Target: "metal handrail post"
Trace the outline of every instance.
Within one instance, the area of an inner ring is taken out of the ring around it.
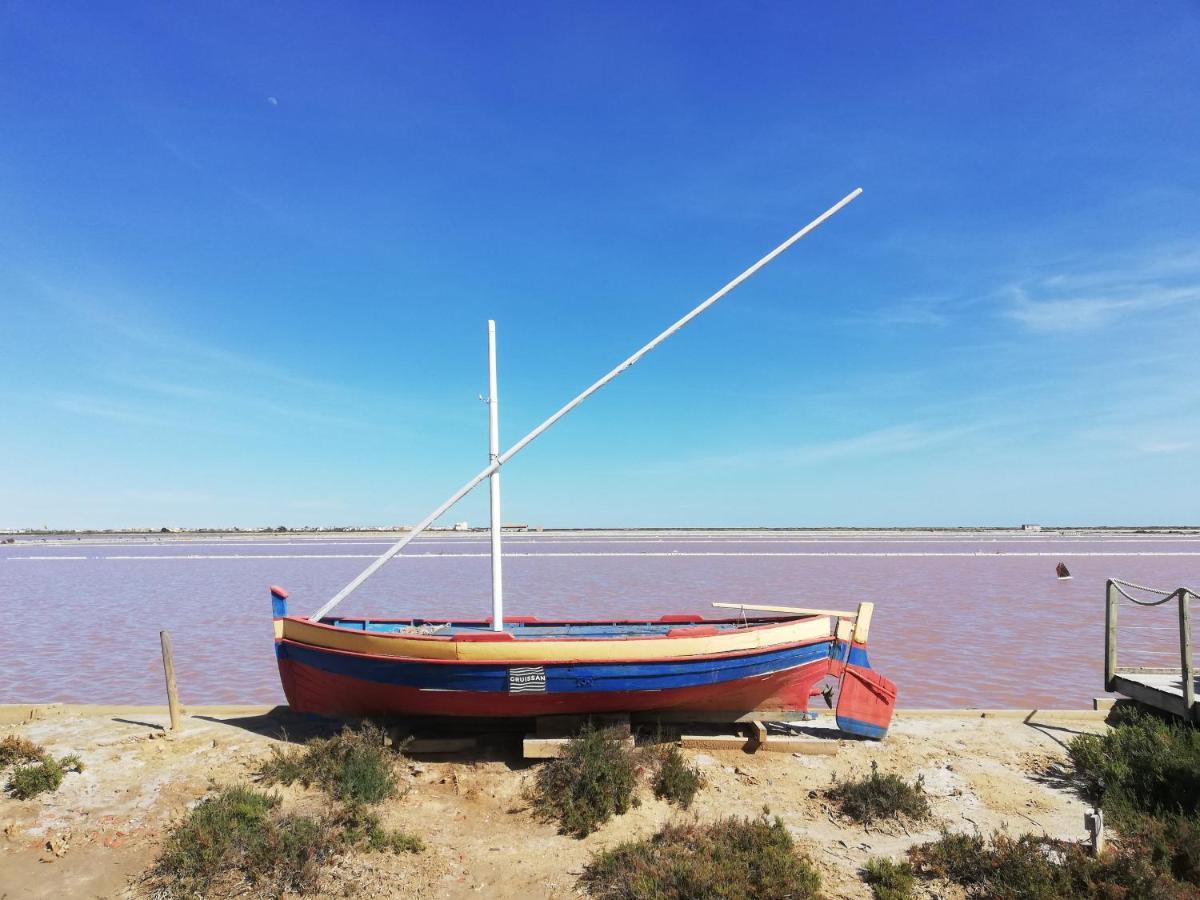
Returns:
[[[1106,582],[1106,626],[1105,649],[1105,690],[1111,692],[1115,690],[1115,683],[1117,652],[1117,629],[1118,593],[1114,583],[1111,579]]]

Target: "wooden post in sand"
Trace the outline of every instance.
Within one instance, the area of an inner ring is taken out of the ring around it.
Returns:
[[[178,731],[180,724],[180,718],[179,705],[172,651],[171,639],[169,634],[166,630],[160,632],[161,649],[165,674],[170,720],[171,731]]]
[[[1084,817],[1084,823],[1090,838],[1090,844],[1089,849],[1093,857],[1100,857],[1105,847],[1104,821],[1102,809],[1096,808],[1090,813],[1086,813]]]

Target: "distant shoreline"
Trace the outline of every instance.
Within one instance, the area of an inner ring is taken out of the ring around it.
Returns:
[[[521,525],[504,527],[505,534],[581,536],[628,535],[700,535],[847,535],[870,536],[923,535],[1008,535],[1026,537],[1066,535],[1076,536],[1097,535],[1200,535],[1200,525],[1113,525],[971,526],[899,526],[887,527],[821,526],[770,527],[762,526],[720,527],[709,526],[547,527]],[[294,538],[328,538],[402,537],[411,530],[406,525],[389,528],[354,527],[240,528],[216,529],[35,529],[0,530],[0,542],[14,542],[34,539],[137,538],[169,541],[203,539],[254,540],[286,536]],[[461,528],[430,528],[425,535],[444,537],[465,537],[488,533],[487,527]]]

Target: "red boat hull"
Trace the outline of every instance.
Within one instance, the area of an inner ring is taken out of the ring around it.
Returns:
[[[546,715],[612,712],[728,712],[743,714],[755,711],[792,712],[806,710],[813,686],[831,673],[832,662],[825,658],[795,668],[733,683],[710,684],[651,691],[623,691],[572,693],[535,693],[501,696],[488,692],[433,690],[372,682],[321,670],[287,658],[278,660],[284,690],[290,706],[298,711],[340,715],[416,715],[478,717],[533,717]]]

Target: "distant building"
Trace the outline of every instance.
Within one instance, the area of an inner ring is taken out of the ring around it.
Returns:
[[[501,524],[501,532],[524,532],[529,530],[529,526],[527,524],[519,523],[511,523],[507,524]]]
[[[1022,524],[1022,530],[1028,532],[1039,532],[1042,530],[1042,526],[1039,524]]]
[[[463,521],[457,522],[452,526],[452,531],[462,532],[469,531],[469,525],[467,521]]]

